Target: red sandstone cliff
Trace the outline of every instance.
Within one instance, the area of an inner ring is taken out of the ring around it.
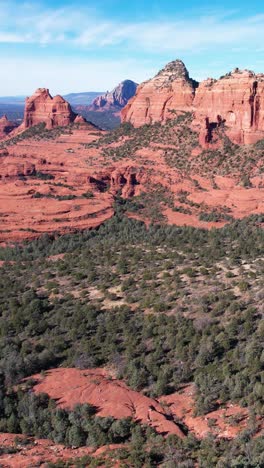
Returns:
[[[100,110],[105,111],[105,110],[116,111],[120,111],[128,102],[135,94],[137,89],[137,84],[131,80],[125,80],[122,82],[110,92],[108,92],[103,95],[97,97],[87,109],[91,111],[96,111]]]
[[[26,99],[24,115],[24,122],[23,124],[24,128],[28,128],[42,122],[46,123],[46,128],[50,129],[57,126],[66,126],[74,122],[77,116],[72,110],[70,104],[65,99],[58,95],[54,97],[51,96],[48,89],[42,88],[38,88],[34,94]]]
[[[4,115],[4,116],[0,118],[0,139],[4,138],[17,127],[17,124],[15,122],[9,121],[6,115]]]
[[[210,132],[221,123],[225,124],[227,134],[232,141],[238,144],[247,144],[254,143],[264,137],[264,74],[257,75],[250,71],[246,70],[243,71],[236,69],[218,80],[209,79],[202,82],[197,89],[194,101],[195,115],[194,124],[207,128],[204,134],[205,140],[210,140]]]
[[[236,69],[218,80],[208,79],[199,84],[191,80],[183,62],[177,60],[170,63],[152,79],[140,85],[134,98],[131,99],[121,113],[123,122],[131,122],[135,127],[156,122],[163,122],[168,118],[173,118],[174,114],[183,111],[189,111],[194,113],[193,126],[200,132],[200,145],[206,146],[214,141],[214,132],[222,123],[228,137],[236,144],[250,144],[264,138],[264,74],[256,74],[251,71]]]
[[[195,94],[195,89],[198,83],[189,78],[189,73],[181,60],[176,60],[166,65],[154,78],[143,83],[138,87],[136,95],[130,100],[125,108],[121,112],[122,122],[130,121],[136,127],[146,124],[151,124],[158,121],[164,121],[168,118],[174,117],[170,110],[183,111],[188,111],[192,109],[192,105]]]

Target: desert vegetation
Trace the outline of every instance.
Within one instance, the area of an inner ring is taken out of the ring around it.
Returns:
[[[121,201],[116,203],[115,217],[96,230],[64,236],[45,236],[33,242],[0,249],[0,256],[2,260],[0,293],[1,327],[1,430],[57,439],[59,430],[63,442],[74,445],[83,444],[95,433],[103,435],[96,437],[98,445],[122,439],[132,444],[133,450],[123,456],[131,460],[131,466],[143,466],[136,463],[135,449],[140,460],[160,460],[168,467],[177,458],[181,464],[189,458],[192,467],[198,459],[201,466],[228,466],[228,454],[232,451],[243,466],[257,466],[261,459],[260,440],[252,438],[258,426],[254,415],[261,415],[263,410],[262,360],[263,338],[263,261],[261,257],[263,246],[262,216],[234,222],[220,230],[206,230],[152,225],[147,229],[143,223],[124,217],[125,206]],[[160,437],[128,421],[106,421],[98,419],[92,407],[77,408],[70,414],[61,411],[45,397],[33,397],[28,388],[17,392],[12,390],[23,378],[59,365],[84,368],[112,366],[118,378],[123,379],[133,388],[155,397],[171,393],[192,381],[196,387],[196,413],[202,414],[217,408],[221,403],[232,401],[249,408],[252,415],[248,429],[242,434],[246,449],[241,450],[242,439],[232,442],[209,439],[200,442],[190,434],[185,442],[168,438],[164,447]],[[27,419],[27,410],[32,406],[35,420],[33,426]],[[86,433],[80,424],[84,417],[79,414],[87,414],[85,421]],[[255,464],[243,465],[249,457]],[[65,426],[65,433],[59,429],[61,423]],[[145,449],[151,445],[151,452]]]

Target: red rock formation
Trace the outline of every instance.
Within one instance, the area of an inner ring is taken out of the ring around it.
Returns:
[[[97,97],[87,109],[87,110],[94,111],[100,110],[104,111],[106,110],[115,111],[119,111],[128,103],[129,99],[135,95],[138,85],[134,82],[130,80],[125,80],[110,92],[105,93],[105,94]]]
[[[0,118],[0,139],[3,138],[4,138],[17,127],[17,124],[15,122],[9,121],[6,115],[4,115],[4,116]]]
[[[86,123],[86,119],[81,115],[77,115],[74,121],[75,124],[82,124]],[[91,126],[92,125],[95,127],[93,128],[97,128],[96,126],[89,122]]]
[[[28,128],[37,124],[45,122],[47,130],[57,126],[66,126],[74,122],[77,116],[72,110],[70,104],[58,95],[53,98],[50,94],[48,89],[40,88],[31,96],[26,99],[24,115],[24,122],[23,124],[24,128]]]
[[[212,144],[217,146],[217,128],[222,124],[228,137],[236,144],[250,144],[264,138],[264,74],[256,74],[251,71],[236,69],[218,80],[208,79],[199,84],[190,79],[188,72],[181,61],[177,60],[170,63],[152,79],[139,86],[135,97],[131,99],[121,113],[122,121],[125,122],[129,121],[136,127],[146,124],[164,121],[180,111],[194,111],[195,118],[193,124],[200,133],[200,145],[206,148]]]
[[[137,127],[146,124],[151,124],[155,122],[164,121],[168,118],[174,117],[170,110],[179,111],[192,111],[192,105],[195,93],[195,89],[198,83],[189,78],[189,73],[181,60],[176,60],[166,65],[154,78],[143,83],[138,87],[136,95],[130,100],[125,108],[121,112],[121,117],[123,122],[130,122]]]
[[[71,409],[78,403],[82,404],[87,403],[94,405],[99,409],[97,415],[103,417],[111,416],[117,419],[131,417],[137,421],[150,426],[160,433],[164,433],[173,434],[183,438],[184,434],[178,424],[169,418],[166,412],[159,402],[127,387],[125,383],[120,380],[114,379],[110,379],[106,372],[102,369],[91,369],[83,370],[72,368],[59,368],[48,371],[44,379],[41,379],[39,375],[33,377],[41,381],[34,388],[34,392],[39,393],[47,393],[51,398],[56,399],[58,405],[63,408]]]
[[[232,141],[238,144],[250,144],[264,138],[264,74],[255,74],[251,71],[235,69],[233,72],[226,75],[218,80],[209,79],[202,82],[197,89],[194,101],[195,115],[194,125],[202,128],[203,133],[200,138],[200,143],[206,145],[212,138],[212,130],[222,123],[226,126],[226,133]],[[208,132],[203,132],[206,126]]]
[[[98,190],[102,192],[109,188],[110,193],[115,195],[119,192],[121,193],[122,197],[127,198],[132,196],[135,194],[136,186],[140,186],[141,182],[144,182],[146,178],[146,174],[144,174],[144,170],[140,170],[140,168],[128,165],[121,167],[117,168],[113,167],[106,170],[102,172],[96,173],[88,177],[88,182],[94,187]]]

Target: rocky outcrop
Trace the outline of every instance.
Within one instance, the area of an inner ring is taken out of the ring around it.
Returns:
[[[37,124],[44,122],[48,130],[57,126],[66,126],[74,122],[77,116],[72,110],[70,104],[65,99],[58,95],[54,97],[51,96],[48,89],[42,88],[38,88],[34,94],[26,99],[23,124],[24,128],[28,128]]]
[[[199,140],[202,147],[218,146],[217,128],[221,127],[233,142],[239,144],[250,144],[264,138],[264,74],[256,74],[252,71],[236,69],[217,80],[207,79],[199,84],[190,78],[185,66],[179,59],[170,63],[152,79],[140,85],[134,98],[131,99],[121,113],[123,122],[131,122],[135,127],[156,122],[163,122],[183,111],[194,112],[193,126],[200,134]]]
[[[125,80],[110,92],[107,92],[103,95],[97,97],[87,109],[91,111],[95,111],[99,110],[106,111],[120,111],[128,102],[135,94],[138,86],[134,81],[129,80]]]
[[[13,163],[3,164],[1,167],[0,179],[3,178],[9,178],[16,179],[22,177],[30,176],[35,174],[36,170],[36,169],[35,165],[29,162],[24,162],[26,163],[16,163],[18,164]]]
[[[202,127],[203,134],[200,135],[200,144],[205,145],[212,140],[212,133],[215,128],[223,125],[228,136],[234,143],[241,144],[247,144],[254,143],[260,139],[264,138],[264,74],[256,74],[251,71],[236,69],[218,80],[209,79],[202,82],[197,89],[194,101],[195,115],[194,123],[198,128]],[[207,131],[203,131],[206,127]]]
[[[17,124],[15,122],[9,121],[6,115],[4,115],[4,116],[0,118],[0,139],[4,138],[10,133],[17,127]]]
[[[136,95],[128,103],[121,113],[122,122],[130,122],[137,127],[146,124],[151,124],[157,122],[162,122],[174,115],[171,111],[179,112],[192,110],[193,101],[198,83],[190,78],[187,70],[184,64],[181,60],[176,60],[166,65],[154,78],[143,83],[138,87]]]
[[[170,418],[159,402],[127,387],[125,383],[114,378],[110,379],[108,373],[102,369],[88,369],[82,370],[74,368],[57,368],[49,371],[43,380],[38,374],[32,377],[38,381],[33,390],[36,394],[43,393],[47,393],[51,398],[56,400],[58,406],[62,408],[72,409],[76,404],[83,404],[88,403],[98,408],[97,416],[101,417],[130,418],[154,428],[158,433],[165,434],[173,434],[181,438],[185,438],[185,434],[177,423]]]
[[[123,166],[125,167],[115,168],[113,167],[108,169],[103,172],[95,173],[88,177],[88,182],[97,190],[103,192],[109,189],[110,193],[114,195],[121,193],[122,197],[127,198],[135,195],[136,187],[141,185],[144,181],[145,183],[147,177],[143,170],[141,172],[140,168],[131,166]]]

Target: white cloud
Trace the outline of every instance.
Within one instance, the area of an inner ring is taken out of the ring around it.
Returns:
[[[264,15],[254,15],[239,19],[239,12],[231,10],[223,12],[203,11],[200,16],[195,11],[184,20],[180,18],[167,18],[161,17],[156,20],[123,22],[100,15],[95,9],[73,5],[62,8],[55,7],[51,8],[44,7],[40,2],[24,2],[12,0],[0,1],[0,44],[12,44],[12,55],[1,59],[0,89],[2,95],[31,93],[38,87],[50,87],[52,94],[59,93],[63,94],[71,91],[102,90],[113,87],[123,79],[128,78],[140,82],[154,75],[167,60],[183,56],[190,58],[190,75],[197,79],[204,79],[209,75],[217,77],[238,65],[254,69],[262,64],[262,57],[264,37]],[[29,45],[26,56],[21,55],[21,48],[13,46],[23,44]],[[57,58],[53,57],[53,48],[56,44]],[[237,63],[232,63],[234,56],[239,59]],[[40,51],[39,46],[43,47],[43,55]]]
[[[72,5],[64,8],[45,8],[38,3],[25,3],[12,1],[6,2],[0,2],[0,42],[26,42],[34,44],[63,44],[87,48],[127,47],[131,50],[139,50],[154,53],[188,51],[203,47],[210,49],[217,46],[240,46],[247,45],[252,47],[261,43],[264,38],[264,15],[253,15],[249,17],[237,19],[233,11],[229,12],[214,14],[210,11],[206,17],[205,12],[200,16],[183,19],[162,19],[139,22],[121,22],[98,15],[94,9]]]

